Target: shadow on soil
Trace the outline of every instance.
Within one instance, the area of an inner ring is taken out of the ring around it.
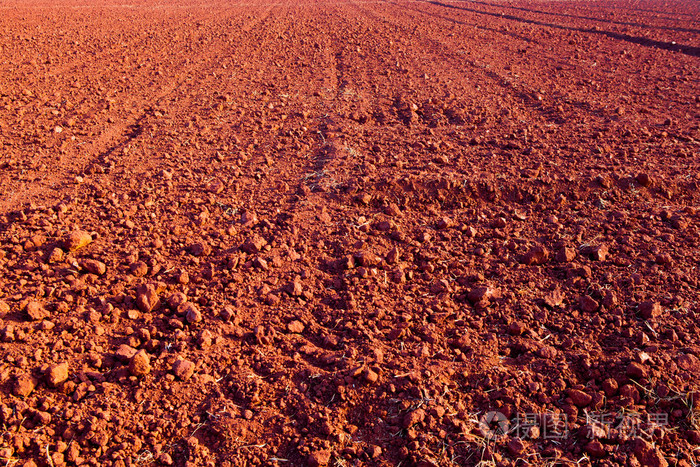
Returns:
[[[577,32],[601,35],[639,45],[654,48],[679,52],[689,56],[700,57],[700,47],[695,47],[671,42],[661,41],[629,35],[627,34],[595,29],[575,27],[562,25],[524,18],[518,16],[501,13],[488,12],[462,6],[458,6],[430,0],[427,3],[446,8],[468,11],[473,13],[507,19],[524,23]],[[486,2],[482,4],[488,5]]]
[[[670,31],[694,33],[700,33],[699,29],[653,25],[634,22],[617,21],[613,20],[588,16],[577,15],[566,13],[562,13],[540,10],[509,5],[470,0],[471,3],[494,7],[505,7],[513,10],[517,10],[537,14],[579,19],[617,25],[637,27],[647,29],[660,29]]]

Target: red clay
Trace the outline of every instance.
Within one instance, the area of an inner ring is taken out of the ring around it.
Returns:
[[[5,465],[223,465],[598,465],[695,466],[700,460],[698,273],[699,241],[700,7],[697,2],[654,1],[564,2],[437,1],[353,2],[65,2],[0,2],[0,341],[0,461]]]

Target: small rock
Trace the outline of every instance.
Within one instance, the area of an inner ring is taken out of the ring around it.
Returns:
[[[526,447],[522,440],[516,437],[509,440],[507,444],[507,448],[511,455],[516,456],[520,455],[525,451]]]
[[[438,230],[442,230],[451,228],[455,225],[453,220],[447,217],[443,217],[437,222],[436,227]]]
[[[524,322],[517,321],[513,321],[508,327],[508,333],[513,336],[519,336],[523,334],[527,331],[527,327]]]
[[[562,247],[557,253],[556,258],[555,256],[556,261],[564,263],[568,263],[574,260],[576,256],[576,252],[575,249],[567,247]]]
[[[637,379],[641,379],[646,377],[647,371],[645,367],[641,363],[635,362],[631,362],[626,369],[626,375],[632,378]]]
[[[92,259],[84,259],[79,262],[79,266],[90,273],[98,275],[103,275],[106,271],[106,267],[105,263]]]
[[[292,296],[302,296],[303,290],[300,276],[295,276],[294,280],[285,286],[285,291]]]
[[[596,261],[605,261],[609,253],[608,247],[605,245],[600,245],[591,248],[589,253],[592,259]]]
[[[37,379],[28,374],[21,374],[16,378],[15,383],[13,387],[13,394],[18,397],[27,397],[35,388],[38,383]]]
[[[92,236],[88,232],[81,230],[76,230],[68,235],[64,240],[64,247],[70,251],[74,251],[86,246],[93,241]]]
[[[158,293],[155,286],[151,284],[147,284],[139,287],[137,291],[137,304],[139,308],[142,312],[147,313],[151,311],[156,308],[159,303]]]
[[[406,414],[403,419],[403,424],[404,428],[409,428],[416,424],[423,422],[425,418],[425,411],[422,409],[416,409]]]
[[[0,301],[0,318],[3,318],[10,310],[10,306],[4,301]]]
[[[206,243],[202,242],[198,242],[193,244],[188,247],[188,252],[194,256],[198,257],[203,256],[209,255],[211,252],[211,247]]]
[[[64,260],[65,256],[65,255],[64,251],[60,248],[56,247],[51,250],[47,257],[47,262],[50,263],[58,263]]]
[[[608,398],[610,398],[616,395],[618,390],[618,384],[616,380],[612,378],[608,378],[602,382],[602,386],[603,390]]]
[[[319,450],[311,453],[308,458],[308,463],[309,467],[321,467],[326,466],[330,463],[331,459],[331,452],[328,450]]]
[[[68,379],[69,375],[69,368],[67,362],[62,362],[62,363],[51,365],[48,369],[45,375],[46,381],[50,386],[55,387],[64,382]]]
[[[635,438],[632,443],[634,455],[642,466],[647,467],[667,467],[668,463],[658,448],[641,438]]]
[[[165,465],[173,465],[174,462],[172,458],[169,454],[162,452],[157,456],[157,460],[161,463]]]
[[[35,301],[30,301],[26,306],[25,310],[30,319],[36,321],[40,321],[45,319],[50,316],[49,312],[47,311],[42,303]]]
[[[605,456],[606,452],[603,445],[600,441],[596,439],[591,441],[587,443],[584,449],[590,455],[595,458],[601,458]]]
[[[215,194],[219,194],[224,190],[225,186],[223,182],[219,179],[215,179],[208,183],[207,186],[207,191],[208,191]]]
[[[197,306],[190,302],[186,302],[178,306],[177,310],[179,314],[184,315],[188,323],[193,324],[202,321],[202,315]]]
[[[122,361],[127,362],[125,361],[130,361],[137,352],[137,350],[130,346],[125,344],[121,344],[115,353],[115,356]]]
[[[290,333],[294,333],[301,334],[304,330],[304,324],[297,320],[294,320],[287,325],[287,329]]]
[[[150,358],[146,351],[142,349],[135,353],[131,359],[129,366],[129,370],[132,375],[137,377],[146,375],[151,372]]]
[[[258,235],[254,235],[246,240],[240,247],[241,250],[249,254],[254,254],[260,252],[264,248],[267,243],[265,239]]]
[[[545,304],[551,308],[555,308],[560,306],[563,302],[564,296],[560,289],[556,289],[545,296],[544,299]]]
[[[174,375],[184,381],[188,380],[193,374],[195,370],[195,364],[188,360],[179,358],[173,363],[172,370]]]
[[[639,173],[635,178],[636,178],[636,180],[641,186],[648,187],[652,185],[652,180],[649,174],[647,173]]]
[[[599,309],[599,303],[595,300],[589,295],[586,295],[580,298],[579,303],[581,310],[587,313],[592,313]]]
[[[183,304],[187,302],[187,297],[184,293],[180,292],[175,292],[168,297],[167,302],[169,307],[176,310]]]
[[[365,368],[362,373],[363,378],[366,383],[373,384],[377,382],[379,378],[379,377],[378,373],[369,368]]]
[[[148,272],[148,266],[145,262],[141,261],[136,261],[129,266],[130,272],[133,275],[137,277],[141,277],[145,276]]]
[[[580,390],[574,389],[568,390],[568,395],[572,400],[572,401],[577,407],[582,408],[587,407],[593,400],[592,396]]]
[[[654,319],[660,316],[663,311],[660,304],[657,302],[650,301],[646,301],[641,303],[638,308],[641,315],[644,319]]]
[[[395,264],[399,259],[400,253],[398,249],[399,248],[393,247],[387,254],[385,258],[385,260],[387,264]]]
[[[240,223],[244,225],[245,226],[251,226],[257,223],[258,221],[257,215],[252,211],[246,211],[244,212],[243,212],[240,219]]]
[[[491,300],[498,297],[499,295],[497,291],[491,287],[488,286],[474,287],[467,295],[467,299],[476,306],[488,306]]]
[[[540,265],[545,263],[549,258],[549,252],[544,246],[537,245],[530,249],[521,259],[521,263],[528,265]]]

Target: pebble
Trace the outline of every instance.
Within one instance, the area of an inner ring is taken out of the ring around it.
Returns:
[[[175,310],[187,301],[187,297],[184,293],[180,292],[175,292],[168,297],[167,302],[169,307]]]
[[[474,305],[487,306],[493,298],[498,298],[498,292],[494,289],[488,286],[474,287],[467,295],[467,299]]]
[[[137,377],[146,375],[151,372],[150,358],[146,351],[142,349],[135,353],[131,359],[129,365],[129,370],[132,375]]]
[[[585,295],[580,298],[579,303],[581,310],[588,313],[592,313],[599,309],[599,303],[595,300],[589,295]]]
[[[49,312],[47,311],[42,303],[35,301],[30,301],[26,306],[25,310],[30,319],[36,321],[40,321],[45,319],[50,316]]]
[[[181,380],[186,381],[190,379],[193,374],[195,370],[195,364],[191,361],[182,358],[178,358],[173,364],[172,368],[173,374]]]
[[[605,261],[609,253],[608,247],[605,245],[599,245],[591,248],[589,253],[592,259],[596,261]]]
[[[319,450],[311,453],[307,460],[309,467],[319,467],[326,466],[330,463],[331,459],[331,452],[328,450]]]
[[[97,275],[103,275],[106,271],[106,267],[105,263],[92,259],[84,259],[79,262],[79,266],[90,273]]]
[[[184,315],[187,322],[191,324],[197,323],[202,321],[202,315],[200,311],[196,305],[190,302],[186,302],[178,306],[177,310],[179,314]]]
[[[567,247],[562,247],[557,253],[555,258],[557,262],[568,263],[574,260],[576,256],[576,252],[575,249]]]
[[[540,265],[545,263],[549,258],[549,252],[544,246],[538,245],[532,248],[522,257],[521,262],[527,265]]]
[[[13,388],[13,395],[20,397],[27,397],[36,387],[38,383],[37,379],[28,374],[24,373],[19,375],[16,379]]]
[[[45,375],[46,381],[50,386],[55,387],[64,382],[68,379],[69,375],[69,368],[67,362],[64,362],[52,365],[47,369]]]
[[[454,227],[455,224],[453,220],[447,217],[443,217],[437,222],[436,227],[438,230],[442,230],[447,229]]]
[[[64,247],[70,251],[74,251],[84,247],[88,245],[93,241],[92,236],[88,232],[81,230],[76,230],[68,235],[64,240]]]
[[[56,247],[51,250],[47,257],[47,262],[50,263],[58,263],[64,260],[65,256],[65,255],[64,251],[60,248]]]
[[[406,414],[403,419],[403,428],[409,428],[415,425],[424,421],[426,415],[424,409],[416,409]]]
[[[518,456],[524,452],[526,448],[525,444],[523,442],[520,438],[515,437],[509,440],[507,444],[507,448],[511,455]]]
[[[587,407],[593,400],[592,396],[588,394],[583,391],[575,389],[568,390],[568,395],[572,400],[572,401],[577,407],[582,408]]]
[[[137,350],[130,346],[126,344],[121,344],[115,353],[115,356],[119,359],[123,361],[130,361],[137,352]]]
[[[4,301],[0,301],[0,318],[3,318],[10,310],[10,306]]]
[[[508,327],[508,333],[513,336],[519,336],[523,334],[527,331],[527,327],[524,322],[517,321],[513,321]]]
[[[249,254],[254,254],[260,252],[264,248],[267,243],[265,239],[258,235],[254,235],[247,239],[240,247],[241,250]]]
[[[287,325],[287,329],[290,333],[294,333],[301,334],[304,330],[304,324],[297,320],[294,320]]]
[[[379,378],[379,377],[378,373],[369,368],[365,368],[362,373],[363,378],[366,383],[373,384],[377,382]]]
[[[303,290],[300,276],[296,276],[293,280],[285,286],[285,291],[292,296],[302,296]]]
[[[153,310],[158,305],[159,301],[158,294],[156,288],[153,284],[147,284],[139,287],[137,291],[137,305],[142,312],[147,313]]]
[[[643,319],[654,319],[658,317],[662,314],[662,309],[661,305],[657,302],[651,301],[645,301],[640,304],[638,309]]]
[[[133,275],[137,277],[141,277],[145,276],[148,272],[148,266],[145,262],[141,261],[136,261],[129,266],[130,272]]]
[[[643,172],[638,174],[637,173],[636,180],[640,185],[644,187],[648,187],[652,185],[652,180],[649,174]]]
[[[188,252],[194,256],[198,257],[203,256],[209,255],[211,252],[211,247],[206,243],[202,242],[198,242],[193,244],[188,247]]]
[[[605,456],[606,452],[602,443],[598,440],[593,440],[586,444],[584,450],[590,455],[595,458],[601,458]]]
[[[649,467],[668,467],[668,462],[659,450],[655,446],[641,438],[635,438],[632,442],[634,455],[642,466]]]
[[[645,378],[647,374],[647,370],[641,363],[635,362],[631,362],[626,369],[626,375],[632,378],[636,379],[640,379]]]
[[[618,390],[618,384],[616,380],[612,378],[607,378],[609,379],[604,380],[602,384],[602,388],[608,398],[615,396]]]

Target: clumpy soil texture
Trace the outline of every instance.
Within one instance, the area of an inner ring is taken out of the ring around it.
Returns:
[[[700,315],[698,269],[700,265],[700,3],[667,1],[554,2],[440,1],[131,2],[127,3],[0,1],[0,464],[9,466],[136,465],[486,466],[565,465],[694,466],[700,459]]]

